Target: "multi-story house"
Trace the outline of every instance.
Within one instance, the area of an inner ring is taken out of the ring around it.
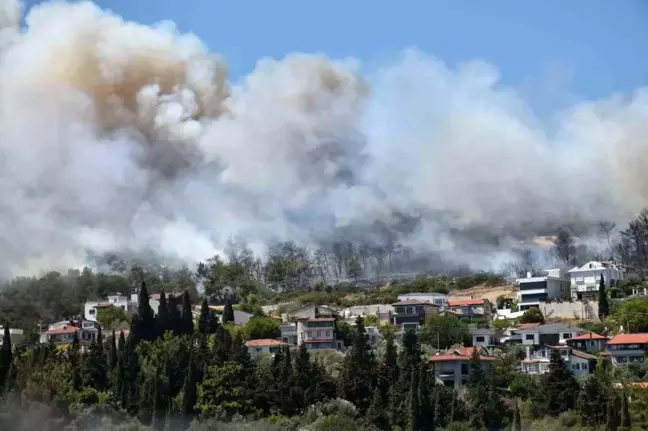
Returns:
[[[604,336],[594,333],[585,333],[566,340],[566,344],[572,348],[588,352],[589,353],[598,353],[606,349],[608,339]]]
[[[574,300],[579,299],[597,299],[601,276],[603,278],[606,288],[618,286],[618,282],[624,279],[624,270],[612,262],[591,261],[583,265],[575,267],[569,270],[571,295]]]
[[[526,360],[521,361],[521,372],[528,374],[543,374],[549,371],[550,358],[552,350],[556,349],[560,352],[566,367],[570,369],[576,377],[582,377],[594,372],[596,365],[596,356],[565,346],[542,346],[531,353],[531,346],[527,346]]]
[[[310,304],[301,307],[288,313],[283,314],[281,318],[285,321],[295,321],[303,319],[311,319],[323,317],[338,317],[338,311],[329,306],[314,304]]]
[[[96,321],[100,310],[112,307],[122,308],[125,312],[134,313],[137,311],[138,302],[136,293],[130,298],[126,296],[114,294],[116,295],[109,295],[105,300],[97,301],[89,301],[84,304],[84,318],[87,320]]]
[[[43,343],[67,344],[73,342],[75,332],[82,347],[88,344],[93,340],[96,340],[101,326],[96,322],[88,320],[82,320],[78,321],[62,321],[49,325],[47,330],[40,333],[40,342]]]
[[[337,340],[336,335],[335,317],[319,317],[317,318],[304,318],[297,320],[296,328],[297,332],[297,345],[304,343],[309,350],[330,349],[335,349],[342,350],[342,340]]]
[[[422,293],[414,292],[412,293],[402,294],[397,297],[399,301],[415,300],[427,302],[438,305],[440,311],[443,311],[448,297],[444,294],[435,292],[427,292]]]
[[[646,349],[648,349],[648,333],[639,333],[635,334],[619,334],[610,339],[607,343],[608,352],[613,365],[621,365],[633,362],[644,362],[646,355]]]
[[[519,334],[521,337],[521,344],[526,345],[565,345],[567,340],[588,332],[585,329],[560,323],[554,324],[547,324],[529,327],[525,327],[514,330],[514,334]]]
[[[533,307],[539,307],[541,302],[546,302],[555,299],[563,298],[568,299],[570,294],[570,281],[566,271],[559,269],[551,269],[544,271],[546,275],[540,276],[533,276],[528,272],[526,278],[522,278],[517,280],[519,286],[518,299],[519,310],[523,311]]]
[[[424,324],[427,317],[433,315],[438,314],[439,305],[425,301],[417,300],[406,300],[391,304],[394,309],[391,318],[391,323],[394,325],[401,326],[403,331],[412,330],[417,330],[420,326]]]
[[[429,361],[433,364],[433,368],[436,378],[445,385],[457,389],[468,384],[470,377],[470,363],[473,352],[476,349],[482,367],[486,373],[489,373],[493,362],[496,358],[488,355],[486,349],[482,347],[471,347],[467,348],[452,348],[445,352],[440,352],[430,357]]]
[[[500,344],[500,339],[499,334],[495,331],[491,329],[487,328],[479,328],[471,330],[472,342],[472,346],[483,346],[481,347],[495,346]]]
[[[288,345],[288,344],[278,340],[270,339],[259,339],[255,340],[250,340],[246,342],[246,345],[251,358],[253,359],[262,354],[268,354],[273,355],[281,348]]]
[[[486,299],[472,299],[468,298],[462,299],[458,299],[448,298],[447,303],[446,310],[454,313],[459,316],[470,317],[477,317],[490,316],[492,312],[492,304]]]
[[[282,323],[280,326],[281,336],[281,340],[286,343],[290,345],[298,345],[297,327],[296,323]]]

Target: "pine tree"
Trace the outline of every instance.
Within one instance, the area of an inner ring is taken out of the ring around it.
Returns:
[[[313,382],[313,369],[311,365],[310,355],[304,343],[301,343],[299,347],[298,353],[295,359],[294,392],[295,396],[294,397],[298,409],[302,410],[314,403],[314,386],[318,382]]]
[[[603,274],[601,274],[600,279],[599,289],[598,296],[598,315],[600,320],[603,321],[609,314],[609,303],[606,290],[604,278]]]
[[[13,358],[12,345],[10,331],[10,327],[8,323],[5,323],[4,328],[4,333],[1,347],[0,348],[0,390],[5,388],[12,366]]]
[[[193,315],[190,296],[188,290],[185,290],[182,297],[182,313],[181,317],[182,321],[182,334],[192,334],[194,331]]]
[[[547,415],[556,416],[563,412],[574,408],[578,396],[579,386],[572,372],[566,368],[562,357],[558,349],[552,349],[551,353],[548,373],[544,377],[544,387],[542,393],[545,400],[544,410]]]
[[[367,411],[367,421],[375,426],[381,430],[386,430],[390,429],[388,421],[385,413],[384,402],[383,397],[381,391],[375,390],[370,405]]]
[[[234,322],[234,311],[229,297],[227,297],[225,301],[222,318],[222,324],[224,325],[231,322]]]

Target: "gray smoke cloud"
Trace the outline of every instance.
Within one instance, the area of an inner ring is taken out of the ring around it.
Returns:
[[[16,274],[84,264],[89,253],[149,250],[191,263],[220,252],[231,235],[245,236],[257,252],[274,240],[291,239],[306,245],[380,221],[397,226],[404,217],[417,223],[401,240],[416,249],[440,252],[446,259],[483,268],[503,260],[518,240],[566,219],[623,221],[646,205],[648,195],[646,139],[648,135],[648,88],[629,95],[579,103],[555,114],[553,127],[546,127],[515,89],[502,87],[496,66],[476,61],[451,68],[430,55],[414,50],[406,51],[399,60],[367,75],[356,60],[333,60],[320,55],[292,54],[281,60],[263,59],[241,83],[229,83],[226,61],[208,50],[195,36],[180,34],[167,22],[153,28],[125,21],[89,3],[45,3],[28,11],[25,28],[20,28],[21,6],[14,0],[0,0],[0,273]]]

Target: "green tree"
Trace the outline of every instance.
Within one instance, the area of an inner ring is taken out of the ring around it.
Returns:
[[[621,400],[622,405],[621,406],[621,425],[625,430],[630,430],[632,426],[631,413],[630,415],[628,396],[624,386],[622,393]]]
[[[544,317],[541,311],[536,307],[532,307],[523,313],[523,314],[519,319],[519,323],[537,323],[544,324]]]
[[[407,400],[408,402],[406,424],[405,431],[418,431],[420,427],[420,420],[419,416],[420,408],[418,396],[418,374],[416,369],[412,371],[410,381],[410,388]]]
[[[206,334],[210,333],[209,328],[211,309],[210,311],[209,306],[207,300],[203,299],[202,303],[199,317],[198,322],[198,332],[201,334]]]
[[[571,371],[566,368],[562,357],[558,349],[552,349],[551,353],[548,373],[544,376],[543,389],[542,393],[545,399],[544,408],[545,413],[552,416],[557,416],[561,413],[574,408],[578,397],[579,385]]]
[[[140,290],[138,294],[138,311],[137,316],[134,316],[131,323],[131,337],[134,336],[134,341],[137,340],[153,341],[158,333],[154,313],[150,305],[150,300],[148,291],[145,282],[142,281]]]
[[[598,315],[600,320],[603,321],[609,314],[609,302],[607,294],[606,289],[603,273],[601,273],[600,278],[598,297]]]
[[[230,300],[228,296],[225,301],[222,318],[222,324],[225,325],[230,322],[234,322],[234,311]]]
[[[78,336],[78,331],[73,332],[73,339],[67,350],[67,354],[69,363],[71,368],[70,377],[70,383],[72,388],[77,391],[81,390],[82,383],[81,366],[80,346],[80,342]]]
[[[607,400],[606,394],[607,388],[602,385],[600,380],[597,375],[592,374],[586,378],[582,386],[578,402],[578,408],[582,424],[586,426],[596,427],[605,422],[606,416],[606,411],[602,407],[606,405]]]
[[[99,310],[97,316],[97,320],[103,328],[110,329],[123,329],[128,328],[131,318],[130,314],[120,307],[110,306]]]
[[[372,398],[372,393],[375,387],[375,379],[377,368],[377,364],[371,348],[368,342],[364,322],[362,317],[357,317],[356,324],[353,333],[353,343],[344,360],[339,387],[341,397],[348,400],[354,400],[354,404],[358,407],[359,411],[364,413],[368,408]]]
[[[454,315],[448,314],[446,315],[434,315],[429,317],[426,321],[426,323],[422,329],[422,341],[438,349],[446,349],[455,344],[463,344],[471,341],[469,326]]]
[[[355,255],[349,259],[346,268],[347,276],[353,278],[357,282],[359,277],[362,275],[362,267],[359,261]]]
[[[0,389],[4,389],[12,366],[13,358],[12,345],[10,331],[10,327],[8,323],[5,323],[4,328],[4,333],[2,341],[2,345],[0,347]]]
[[[217,417],[225,419],[230,419],[236,415],[245,415],[251,412],[252,407],[251,400],[243,384],[245,380],[245,371],[241,365],[235,362],[226,362],[221,365],[213,366],[208,367],[204,379],[198,388],[198,409],[203,417]]]
[[[98,331],[96,340],[92,340],[87,353],[84,356],[83,361],[82,376],[83,384],[96,389],[99,391],[104,391],[108,386],[108,381],[106,357],[104,352],[101,328]]]
[[[522,424],[520,412],[519,407],[519,403],[517,399],[516,398],[514,413],[512,430],[515,431],[522,431]]]
[[[243,330],[247,339],[274,339],[280,337],[281,333],[280,326],[280,322],[274,318],[258,316],[253,316],[246,324]]]
[[[190,422],[194,415],[197,401],[197,384],[196,373],[195,371],[196,365],[192,348],[183,387],[183,413],[187,422]]]
[[[192,334],[194,331],[194,326],[192,308],[190,295],[188,290],[185,290],[182,296],[182,309],[181,320],[182,318],[181,333],[184,334]]]
[[[157,314],[155,318],[155,322],[157,327],[157,337],[163,337],[166,331],[172,330],[171,324],[169,316],[169,308],[167,302],[165,291],[161,291],[159,298],[159,305]]]

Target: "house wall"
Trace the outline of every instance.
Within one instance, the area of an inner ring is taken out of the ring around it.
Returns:
[[[415,300],[426,301],[443,307],[446,302],[446,295],[439,293],[409,293],[409,294],[398,295],[398,301]]]
[[[547,303],[541,303],[539,307],[545,317],[577,318],[587,320],[598,320],[598,303],[594,301],[590,301],[586,303],[579,301],[572,302],[563,302],[559,303],[555,302]]]
[[[578,350],[584,351],[590,353],[597,353],[604,350],[606,345],[605,340],[595,339],[590,339],[586,340],[577,340],[567,341],[568,345]]]
[[[479,334],[481,335],[474,335],[472,336],[473,342],[473,346],[482,346],[487,347],[496,343],[493,342],[493,337],[490,335],[483,335]],[[477,340],[481,338],[482,340],[480,341]]]
[[[569,360],[569,364],[571,369],[573,373],[576,377],[582,377],[590,374],[591,371],[590,366],[590,361],[586,359],[583,359],[573,355],[570,355]]]

